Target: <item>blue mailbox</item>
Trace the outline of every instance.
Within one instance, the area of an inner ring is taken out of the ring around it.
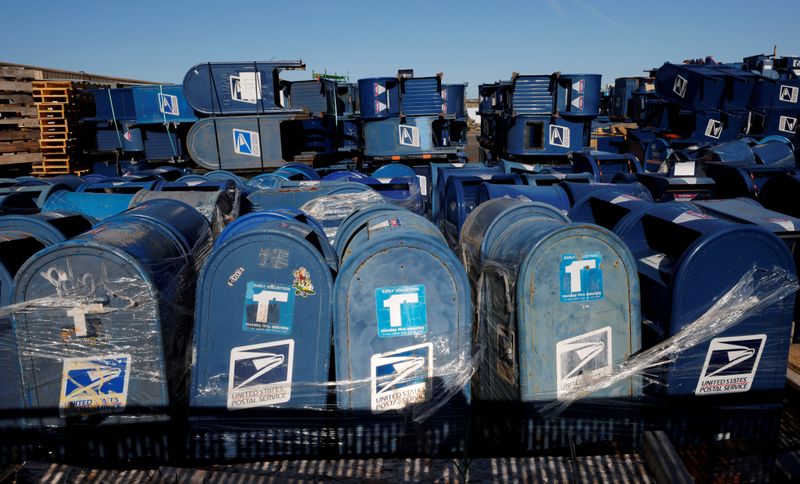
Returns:
[[[468,280],[463,267],[443,241],[435,226],[416,215],[406,212],[370,219],[351,240],[347,249],[352,255],[345,257],[335,283],[333,302],[335,363],[337,386],[337,405],[340,409],[378,412],[403,411],[443,403],[452,396],[468,397],[464,379],[472,346],[471,339],[472,310]]]
[[[625,154],[609,153],[597,151],[579,151],[569,153],[568,156],[573,166],[574,171],[580,173],[592,173],[598,182],[612,182],[615,175],[620,173],[631,174],[642,173],[643,171],[638,159],[633,154]]]
[[[188,317],[193,303],[196,256],[204,254],[210,241],[209,223],[189,205],[174,201],[154,201],[145,203],[99,224],[92,230],[72,239],[49,247],[27,261],[20,269],[15,279],[14,302],[31,305],[23,312],[14,314],[17,343],[19,348],[25,409],[48,411],[51,416],[69,417],[130,412],[162,412],[170,408],[180,408],[186,397],[186,376],[191,322]],[[130,417],[117,420],[108,414],[109,422],[129,421]],[[36,301],[42,299],[50,303],[39,305]]]
[[[300,408],[322,408],[327,404],[330,360],[331,324],[332,269],[322,248],[329,243],[311,226],[295,220],[282,219],[266,220],[262,217],[252,223],[230,227],[220,238],[225,240],[214,249],[203,269],[198,286],[195,320],[194,349],[190,406],[196,408],[217,408],[231,411],[269,407]]]
[[[341,183],[334,182],[329,184],[320,184],[312,186],[300,186],[293,188],[283,188],[272,190],[260,190],[250,193],[247,197],[253,211],[262,210],[269,210],[277,208],[299,208],[310,201],[325,196],[345,194],[354,194],[371,193],[377,195],[369,186],[360,183],[352,182]]]
[[[487,247],[482,285],[477,292],[484,303],[478,324],[488,355],[482,359],[473,381],[474,395],[481,400],[505,400],[529,402],[562,399],[581,387],[584,378],[611,375],[615,365],[638,351],[641,346],[641,319],[636,262],[621,240],[610,231],[594,225],[570,223],[555,219],[533,216],[516,220],[500,232],[486,233],[493,239],[482,241]],[[641,386],[638,378],[633,376],[613,387],[593,393],[593,397],[617,395],[634,396],[639,394]]]
[[[795,217],[800,217],[800,175],[787,175],[775,176],[766,181],[762,187],[758,198],[761,204],[768,209]]]
[[[185,99],[182,85],[143,85],[131,87],[137,123],[142,124],[152,124],[196,122],[197,118],[194,112]]]
[[[483,262],[489,247],[489,242],[494,240],[508,226],[522,219],[537,218],[550,219],[566,223],[570,221],[564,213],[551,205],[545,203],[525,201],[517,199],[503,198],[488,201],[476,207],[470,214],[465,221],[460,234],[459,245],[460,255],[473,287],[477,287]]]
[[[765,228],[754,225],[744,225],[710,216],[685,203],[656,203],[616,198],[612,200],[596,200],[594,214],[608,213],[614,204],[618,207],[616,216],[609,220],[595,217],[596,221],[613,227],[614,232],[622,238],[636,258],[641,282],[643,317],[651,322],[643,336],[646,347],[674,335],[701,316],[746,273],[755,266],[770,269],[776,267],[795,273],[795,264],[785,243]],[[661,385],[651,391],[672,396],[709,396],[778,390],[783,389],[795,298],[787,298],[747,317],[709,340],[683,351],[658,376]],[[602,192],[597,198],[613,196],[610,192]],[[573,209],[572,217],[576,220],[580,215]]]
[[[462,225],[469,214],[478,204],[478,193],[483,182],[495,185],[523,185],[521,177],[515,174],[500,174],[485,178],[474,176],[467,176],[455,175],[447,178],[443,207],[440,220],[434,220],[439,226],[453,247],[458,240]]]

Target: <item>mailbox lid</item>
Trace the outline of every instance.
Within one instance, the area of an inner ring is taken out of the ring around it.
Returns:
[[[443,244],[409,230],[400,236],[384,236],[368,242],[344,265],[336,281],[333,303],[334,321],[334,343],[336,351],[336,380],[342,382],[352,382],[338,387],[337,400],[338,408],[358,410],[396,410],[425,402],[430,403],[463,390],[470,368],[472,310],[469,287],[465,271],[453,253]],[[402,387],[392,387],[390,366],[393,358],[416,362],[413,379],[401,381]],[[378,305],[389,300],[392,296],[412,298],[411,308],[402,312],[399,326],[392,324],[391,305]],[[372,374],[382,377],[379,382]]]
[[[195,407],[213,407],[232,410],[275,406],[299,408],[326,405],[328,390],[327,384],[330,361],[332,276],[330,268],[319,250],[297,232],[286,229],[290,224],[309,230],[299,222],[282,221],[265,223],[232,237],[214,251],[203,271],[197,294],[194,345],[195,353],[190,404]],[[256,299],[266,295],[261,303]]]

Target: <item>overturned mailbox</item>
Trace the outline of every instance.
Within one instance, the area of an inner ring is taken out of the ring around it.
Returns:
[[[208,221],[191,207],[179,201],[150,201],[100,223],[93,229],[75,238],[52,246],[38,253],[21,267],[15,280],[14,302],[20,303],[20,309],[14,311],[16,340],[19,351],[25,409],[52,412],[63,417],[142,411],[162,412],[170,408],[180,408],[186,397],[187,344],[191,323],[187,317],[193,299],[195,263],[200,262],[210,243],[210,231]]]

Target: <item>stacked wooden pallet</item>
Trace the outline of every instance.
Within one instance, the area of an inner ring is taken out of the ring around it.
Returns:
[[[75,127],[77,123],[78,104],[73,83],[68,81],[35,81],[32,85],[33,98],[36,104],[40,134],[39,143],[42,155],[41,162],[33,164],[33,174],[41,176],[46,175],[67,174],[71,172],[71,156],[74,150],[75,140]]]
[[[21,164],[38,163],[42,160],[39,142],[40,135],[37,109],[32,94],[32,80],[42,79],[42,71],[15,67],[2,66],[0,70],[0,166]]]

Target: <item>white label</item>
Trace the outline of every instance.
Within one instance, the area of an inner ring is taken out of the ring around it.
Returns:
[[[233,129],[232,133],[235,153],[249,156],[260,157],[260,140],[259,133],[252,131],[237,129]]]
[[[715,338],[711,340],[708,351],[696,389],[695,394],[700,396],[718,394],[747,392],[751,388],[766,340],[766,334]]]
[[[784,102],[797,103],[800,92],[800,88],[792,86],[784,85],[779,86],[779,100]]]
[[[230,76],[230,88],[232,100],[247,103],[254,104],[262,98],[261,93],[261,80],[259,72],[241,72],[236,76]]]
[[[315,186],[319,185],[321,180],[302,180],[298,182],[298,186]]]
[[[784,230],[789,231],[795,231],[796,229],[795,225],[792,220],[779,218],[767,218],[766,221],[781,226]]]
[[[719,139],[722,133],[723,125],[721,121],[710,119],[708,122],[705,132],[705,136],[715,139]]]
[[[291,391],[294,349],[294,340],[288,339],[279,341],[232,348],[230,355],[229,382],[227,400],[227,409],[232,410],[268,406],[288,402],[291,398]]]
[[[584,107],[584,96],[579,96],[577,97],[571,101],[571,105],[577,109],[582,110]]]
[[[550,125],[549,134],[549,142],[551,145],[566,148],[570,148],[570,129],[567,127],[555,125]]]
[[[402,409],[409,405],[426,401],[429,397],[430,381],[433,375],[433,365],[432,344],[431,342],[373,355],[370,360],[371,370],[371,409],[377,412]]]
[[[611,200],[610,204],[619,204],[631,201],[640,201],[642,200],[638,198],[630,195],[624,194],[618,196]]]
[[[659,254],[655,254],[644,258],[638,259],[643,263],[657,270],[660,268],[662,261],[666,258],[665,254]]]
[[[682,98],[686,97],[685,96],[688,85],[687,79],[679,75],[675,79],[673,87],[673,92]]]
[[[779,131],[788,133],[793,134],[797,131],[797,118],[785,116],[780,116],[779,121]]]
[[[612,339],[611,326],[603,328],[557,342],[556,350],[557,397],[561,399],[570,392],[580,388],[585,379],[608,375],[612,373]]]
[[[179,116],[180,113],[178,103],[178,96],[160,93],[158,94],[159,110],[160,112],[166,115]]]
[[[128,389],[132,357],[128,354],[117,354],[104,356],[80,358],[70,358],[64,359],[63,366],[61,391],[59,397],[59,409],[62,416],[118,412],[123,411],[127,403]]]
[[[288,294],[285,292],[264,290],[252,296],[253,301],[257,303],[256,322],[263,323],[267,323],[269,304],[271,301],[282,302],[288,302]]]
[[[674,165],[674,176],[679,177],[695,177],[695,161],[689,161],[687,162],[676,162]]]
[[[680,224],[686,223],[691,221],[707,219],[711,219],[715,218],[704,214],[692,211],[688,211],[679,215],[679,216],[672,220],[673,223]]]
[[[419,128],[415,126],[405,125],[399,125],[399,144],[405,146],[420,147]]]
[[[419,184],[420,192],[421,196],[427,196],[427,178],[421,175],[417,175]]]
[[[79,337],[83,337],[87,336],[86,314],[103,312],[103,305],[98,303],[92,303],[90,304],[86,304],[71,308],[67,310],[67,316],[73,318],[75,330],[75,336]]]
[[[392,178],[381,177],[376,179],[381,183],[384,184],[390,183],[392,180]]]

